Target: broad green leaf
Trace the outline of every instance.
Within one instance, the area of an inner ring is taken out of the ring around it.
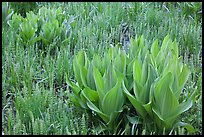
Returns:
[[[165,117],[166,118],[170,115],[171,115],[172,112],[175,111],[176,107],[178,107],[179,103],[176,97],[173,93],[169,87],[169,81],[171,81],[172,74],[169,71],[169,73],[159,80],[157,84],[156,85],[155,91],[154,94],[155,102],[158,107],[159,111],[160,114],[157,116],[161,116],[165,121]],[[157,113],[158,115],[158,112]]]
[[[87,69],[83,66],[80,68],[80,74],[82,82],[84,86],[87,86],[87,73],[88,73]]]
[[[148,70],[147,66],[148,68],[147,63],[148,63],[147,60],[148,52],[145,56],[145,58],[143,62],[141,73],[140,83],[143,85],[145,84],[148,77],[148,73],[147,75],[148,71]]]
[[[81,100],[80,95],[79,95],[73,94],[75,95],[70,95],[70,100],[74,102],[76,105],[85,109],[87,109],[87,107],[86,103]]]
[[[67,74],[66,75],[66,80],[67,84],[71,87],[74,93],[74,94],[78,95],[81,89],[81,88],[77,86],[77,85],[70,81]]]
[[[144,102],[144,97],[143,99],[144,94],[143,96],[145,88],[141,83],[140,83],[136,81],[134,81],[133,90],[134,90],[134,94],[137,100],[143,102]]]
[[[152,45],[151,48],[151,54],[152,54],[154,58],[156,58],[159,51],[158,44],[158,39],[156,39]]]
[[[179,76],[179,87],[182,87],[183,89],[183,87],[188,79],[188,78],[190,74],[189,70],[188,69],[186,63],[183,67],[181,74]]]
[[[193,126],[187,123],[183,122],[177,122],[174,126],[175,128],[179,126],[186,128],[188,131],[188,132],[193,133],[195,132],[195,130]]]
[[[94,82],[93,71],[93,65],[91,62],[88,68],[87,79],[87,84],[91,89],[96,90],[95,81]]]
[[[143,106],[151,118],[153,118],[152,106],[151,103],[153,102],[149,101],[148,103],[143,105]]]
[[[93,65],[93,69],[94,79],[97,91],[98,91],[99,99],[102,101],[105,95],[105,91],[103,90],[105,89],[104,86],[104,82],[102,77],[98,69],[94,66]]]
[[[176,38],[172,44],[172,48],[175,52],[176,57],[178,58],[178,45],[176,41]]]
[[[197,90],[195,90],[191,95],[186,102],[182,102],[181,105],[180,103],[174,113],[171,115],[177,115],[177,116],[186,111],[190,108],[191,108],[193,103],[193,99]]]
[[[141,104],[141,103],[136,100],[136,98],[131,95],[126,88],[124,82],[122,82],[123,90],[126,95],[131,103],[135,108],[138,113],[144,118],[147,114],[147,113]]]
[[[85,57],[84,53],[85,55],[84,50],[83,52],[82,50],[78,52],[77,59],[79,65],[81,66],[85,66]]]
[[[135,60],[133,67],[133,76],[134,80],[138,81],[139,83],[141,79],[141,77],[142,69],[141,71],[142,68],[138,62],[138,60]]]
[[[112,112],[117,111],[121,108],[124,102],[124,98],[121,87],[122,80],[123,79],[119,78],[115,86],[109,91],[108,91],[104,97],[103,101],[102,102],[102,109],[104,113],[110,115]]]
[[[113,65],[111,62],[105,72],[104,77],[105,91],[105,93],[109,91],[110,89],[114,87],[117,82],[117,77],[114,67],[113,69]]]
[[[140,38],[139,42],[139,46],[142,50],[145,45],[145,42],[143,34]]]
[[[165,54],[170,40],[170,38],[169,40],[170,36],[168,34],[164,39],[162,43],[161,50],[159,51],[164,52],[165,52]]]
[[[109,122],[109,116],[105,114],[101,111],[90,101],[89,102],[88,100],[87,105],[90,109],[94,111],[107,123]]]
[[[82,92],[83,95],[84,93],[86,97],[92,102],[97,102],[98,100],[98,95],[97,91],[93,90],[88,87],[85,87]]]
[[[106,51],[103,59],[102,62],[103,65],[102,66],[105,72],[106,67],[107,69],[111,61],[110,57]]]
[[[82,83],[80,72],[80,68],[77,61],[77,56],[75,56],[73,60],[73,68],[76,79],[80,87],[82,87],[83,84]]]
[[[95,67],[97,67],[100,71],[100,73],[102,69],[101,64],[102,66],[102,62],[99,55],[98,54],[94,54],[93,59],[93,63]]]

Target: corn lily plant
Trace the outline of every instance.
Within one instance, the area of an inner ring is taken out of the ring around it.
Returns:
[[[142,37],[137,40],[141,42],[136,42],[131,45],[135,47],[130,48],[130,57],[131,57],[133,52],[139,51],[137,55],[134,60],[133,67],[133,82],[134,80],[133,89],[133,94],[127,89],[125,83],[123,83],[123,90],[127,97],[130,101],[138,113],[146,123],[152,124],[152,123],[156,125],[158,132],[162,132],[164,128],[168,131],[174,127],[172,126],[185,126],[191,132],[193,132],[193,127],[189,124],[180,122],[177,117],[182,113],[186,111],[192,106],[193,98],[195,92],[185,101],[179,103],[179,98],[182,90],[187,80],[190,73],[186,65],[183,65],[182,62],[181,57],[178,57],[178,47],[176,41],[172,42],[168,34],[164,39],[161,48],[158,47],[158,40],[155,41],[152,46],[150,51],[146,49],[146,52],[142,52],[145,48],[144,42],[140,41],[143,39]],[[131,51],[134,48],[139,50]],[[142,45],[137,43],[144,43]]]
[[[94,55],[92,60],[90,61],[84,51],[80,51],[73,59],[73,66],[76,82],[70,81],[67,75],[67,82],[73,91],[73,101],[81,107],[87,109],[91,110],[98,114],[108,126],[110,130],[115,130],[114,127],[117,120],[116,119],[123,110],[123,106],[127,103],[125,96],[127,97],[135,109],[138,115],[149,128],[155,130],[159,133],[161,133],[165,127],[166,132],[178,126],[185,126],[190,132],[194,131],[193,127],[189,124],[182,122],[178,120],[179,115],[188,110],[192,105],[195,92],[193,92],[191,96],[184,101],[180,102],[179,98],[190,73],[186,65],[182,63],[181,57],[178,57],[178,47],[175,39],[173,43],[168,34],[164,39],[160,49],[158,45],[158,40],[155,41],[149,50],[145,45],[145,41],[143,35],[136,40],[131,39],[130,49],[127,55],[121,50],[117,46],[106,51],[102,59],[98,54]],[[133,119],[127,116],[134,124]]]
[[[110,131],[114,131],[117,123],[117,118],[123,109],[123,105],[125,101],[125,97],[122,90],[122,82],[124,78],[123,72],[125,72],[126,60],[124,52],[117,48],[110,48],[105,54],[102,60],[98,54],[95,54],[92,60],[89,61],[84,51],[80,51],[77,56],[74,57],[73,62],[73,68],[75,76],[76,82],[70,81],[67,76],[67,81],[68,85],[72,88],[73,92],[73,101],[79,106],[83,108],[91,110],[98,114],[107,125],[107,126]]]

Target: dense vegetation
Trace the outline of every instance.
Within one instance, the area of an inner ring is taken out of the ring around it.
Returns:
[[[170,2],[140,2],[100,3],[96,2],[90,3],[61,2],[56,3],[26,2],[2,2],[2,133],[10,135],[17,134],[80,134],[84,135],[107,134],[126,134],[130,135],[145,134],[202,134],[202,42],[202,2]]]

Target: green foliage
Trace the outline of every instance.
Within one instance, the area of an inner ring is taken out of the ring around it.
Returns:
[[[202,134],[202,43],[202,7],[202,2],[159,2],[155,3],[149,2],[129,2],[115,3],[109,2],[105,3],[45,2],[36,2],[37,6],[29,9],[27,2],[9,3],[3,1],[2,6],[2,118],[2,133],[11,135],[18,134],[45,134],[49,135],[72,134],[105,135],[109,134],[124,135],[153,135],[162,134],[177,135]],[[120,94],[115,95],[116,91],[123,94],[124,102],[119,102]],[[38,101],[43,104],[45,100],[49,101],[45,108]],[[17,6],[21,5],[17,10],[10,5]],[[19,13],[21,8],[29,10]],[[173,42],[170,38],[177,38]],[[114,114],[111,110],[116,110]],[[36,108],[38,104],[40,109]]]
[[[115,131],[115,124],[119,123],[115,120],[122,109],[124,101],[124,96],[122,92],[122,81],[124,76],[122,74],[125,70],[125,59],[124,52],[117,48],[113,48],[108,50],[104,56],[104,58],[100,59],[99,55],[95,54],[91,62],[87,57],[85,52],[81,51],[74,57],[73,62],[73,68],[74,72],[77,82],[73,82],[69,80],[67,75],[67,82],[73,90],[73,102],[85,109],[90,109],[98,114],[103,120],[107,124],[110,131]],[[117,56],[117,51],[119,53]]]
[[[13,10],[9,8],[8,2],[3,2],[2,5],[2,24],[5,25],[6,25],[8,20],[10,20],[14,12]]]
[[[38,41],[42,41],[42,44],[46,47],[43,47],[47,50],[50,49],[50,45],[54,42],[56,44],[61,41],[63,41],[64,45],[65,43],[68,39],[65,37],[69,37],[65,34],[65,27],[63,24],[63,22],[65,18],[63,12],[61,8],[59,8],[55,10],[48,9],[44,7],[41,7],[36,15],[33,11],[27,12],[26,13],[26,17],[24,18],[20,15],[14,14],[12,18],[8,23],[10,27],[12,27],[14,31],[16,31],[17,34],[20,39],[24,44],[24,45],[28,46],[36,44]],[[57,46],[52,46],[51,49],[56,47]]]
[[[33,10],[35,10],[37,7],[37,2],[9,2],[10,7],[14,10],[15,13],[18,13],[24,17],[26,16],[26,12]]]
[[[74,73],[77,81],[76,83],[72,82],[67,78],[67,82],[71,88],[72,87],[74,96],[73,98],[74,102],[83,108],[87,109],[87,107],[95,112],[108,124],[115,119],[114,112],[122,112],[123,103],[126,104],[121,93],[123,91],[145,123],[156,124],[156,131],[161,134],[164,128],[169,131],[176,125],[182,125],[188,127],[189,132],[193,132],[195,130],[188,124],[181,124],[177,119],[180,114],[191,108],[195,92],[190,97],[185,99],[187,101],[179,103],[179,98],[190,73],[186,65],[182,64],[181,57],[178,57],[178,47],[176,41],[172,42],[168,34],[164,39],[160,48],[158,46],[158,40],[155,41],[152,46],[150,52],[146,46],[145,48],[144,36],[140,37],[136,40],[132,40],[129,54],[126,56],[117,46],[109,49],[101,60],[99,56],[96,53],[92,61],[89,61],[84,51],[80,51],[77,56],[74,57],[73,64]],[[132,73],[133,81],[124,78],[126,75],[126,68],[130,67],[127,74],[128,78]],[[93,83],[88,83],[88,76],[95,81]],[[126,66],[126,57],[129,62]],[[129,91],[127,90],[126,86],[128,86]],[[123,90],[121,89],[121,85],[123,86]],[[89,72],[92,71],[92,76]],[[134,95],[130,94],[134,92]]]

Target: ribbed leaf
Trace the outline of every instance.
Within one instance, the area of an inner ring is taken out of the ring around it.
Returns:
[[[181,74],[179,76],[179,87],[182,87],[182,89],[188,79],[188,77],[190,73],[186,65],[186,63],[183,67]]]
[[[97,102],[99,97],[98,98],[98,94],[97,91],[93,90],[88,87],[85,87],[82,92],[83,96],[85,94],[86,97],[92,102]]]
[[[104,82],[102,77],[98,69],[94,66],[93,68],[94,78],[95,83],[97,91],[98,91],[99,99],[102,101],[105,95],[105,93],[104,88],[105,90],[104,86]]]
[[[121,88],[122,79],[120,78],[119,78],[115,86],[109,91],[107,93],[104,97],[103,101],[102,102],[102,109],[104,113],[109,115],[113,112],[118,111],[120,109],[121,109],[122,106],[124,102],[124,98]]]
[[[105,93],[109,91],[110,89],[114,87],[117,81],[117,76],[114,68],[113,67],[112,63],[111,62],[105,72],[104,77],[105,91]]]
[[[142,68],[136,59],[133,66],[133,76],[134,80],[138,81],[139,83],[141,79],[141,74],[142,70],[141,70]]]
[[[140,83],[143,85],[145,84],[148,76],[147,72],[148,72],[147,64],[148,62],[147,63],[148,59],[147,61],[148,56],[147,58],[148,54],[149,53],[147,53],[143,62],[142,68],[141,72],[142,70],[141,75]]]
[[[172,44],[172,48],[174,51],[177,58],[178,58],[178,46],[176,42],[176,38]]]
[[[107,123],[109,122],[109,116],[105,114],[96,107],[92,102],[88,101],[87,104],[87,105],[90,109],[94,111]]]
[[[102,68],[101,66],[102,64],[102,62],[99,55],[98,54],[94,54],[93,58],[93,62],[94,66],[98,68],[101,73]]]
[[[82,82],[85,87],[87,86],[87,75],[88,71],[83,65],[80,69],[80,74]]]
[[[171,81],[172,75],[170,72],[168,74],[158,81],[154,94],[155,102],[158,107],[159,111],[160,114],[157,113],[159,112],[156,112],[161,118],[165,120],[167,118],[173,113],[178,106],[179,105],[178,101],[176,97],[173,93],[169,87],[169,81]]]
[[[156,39],[152,45],[151,48],[151,54],[152,54],[155,59],[156,57],[157,56],[159,51],[158,44],[158,39]]]
[[[80,87],[82,87],[83,84],[82,84],[80,72],[80,68],[78,64],[77,57],[76,55],[73,60],[73,68],[75,76],[75,77]]]
[[[96,90],[95,81],[94,82],[93,71],[93,66],[91,62],[88,68],[87,79],[87,84],[91,89]]]
[[[74,94],[78,95],[81,89],[80,87],[79,87],[74,83],[70,81],[67,74],[66,75],[66,82],[72,89],[74,93]]]
[[[83,52],[82,50],[78,52],[77,59],[78,63],[80,66],[84,66],[85,64],[85,57],[84,53],[85,55],[84,50]]]
[[[170,36],[168,34],[164,39],[162,43],[161,50],[159,51],[163,52],[166,52],[170,39],[169,40]]]
[[[148,114],[147,113],[141,104],[141,103],[136,100],[136,98],[131,95],[126,88],[124,82],[122,84],[124,93],[125,93],[131,103],[135,108],[138,113],[143,117],[144,117]]]

